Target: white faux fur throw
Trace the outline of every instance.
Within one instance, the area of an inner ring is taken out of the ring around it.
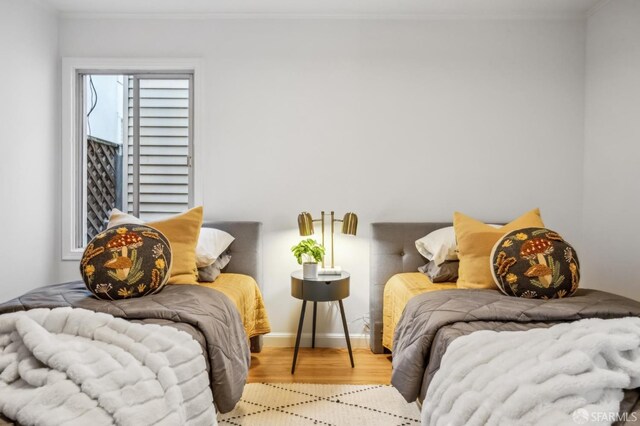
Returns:
[[[205,362],[200,345],[187,334],[171,327],[134,323],[105,314],[82,309],[59,308],[22,311],[0,315],[0,412],[24,425],[184,425],[213,425],[217,423]]]
[[[441,366],[429,386],[423,406],[422,425],[524,425],[529,424],[552,425],[575,425],[573,414],[589,414],[590,418],[602,418],[602,413],[616,416],[625,389],[637,388],[640,384],[640,318],[628,317],[608,320],[590,319],[556,325],[552,327],[518,332],[479,331],[456,339],[452,342],[443,357]],[[588,424],[611,424],[606,422],[602,423],[593,422]]]

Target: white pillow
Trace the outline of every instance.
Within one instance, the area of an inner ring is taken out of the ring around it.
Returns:
[[[458,260],[457,251],[457,247],[455,233],[453,226],[450,226],[436,230],[415,241],[416,248],[421,255],[430,261],[434,261],[438,265],[447,260]]]
[[[436,265],[440,265],[446,261],[458,260],[457,248],[457,244],[454,227],[450,226],[444,228],[438,229],[415,241],[416,248],[421,255],[430,261],[434,261]],[[502,225],[489,224],[494,228],[498,228]]]
[[[198,268],[209,266],[215,262],[227,249],[234,240],[235,238],[226,232],[224,231],[213,228],[201,228],[198,244],[196,250],[196,263]]]
[[[107,227],[107,229],[117,226],[129,224],[134,224],[138,225],[146,223],[144,221],[130,214],[126,213],[114,208],[112,209]]]
[[[196,249],[196,264],[198,268],[206,267],[214,263],[222,253],[224,253],[235,238],[224,231],[212,228],[201,228],[198,243]],[[144,221],[130,214],[122,212],[117,209],[113,209],[111,213],[107,229],[125,224],[144,224]]]

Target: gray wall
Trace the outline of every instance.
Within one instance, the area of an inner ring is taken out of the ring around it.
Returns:
[[[640,2],[636,0],[615,0],[608,3],[589,19],[587,36],[586,123],[584,198],[584,242],[581,259],[584,281],[587,285],[640,299],[640,274],[637,243],[640,239],[640,223],[638,210],[640,206]]]
[[[2,240],[0,247],[0,300],[10,299],[29,289],[52,282],[58,278],[60,251],[58,230],[60,222],[59,150],[59,121],[58,26],[56,14],[29,0],[0,0],[0,111],[0,233]]]

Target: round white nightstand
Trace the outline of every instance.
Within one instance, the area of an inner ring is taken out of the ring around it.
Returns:
[[[338,301],[340,309],[344,332],[352,368],[354,367],[354,363],[347,324],[342,300],[350,295],[350,274],[342,271],[340,275],[320,275],[315,278],[303,278],[302,271],[296,271],[291,274],[291,292],[292,296],[303,301],[302,305],[297,333],[292,366],[291,373],[294,374],[299,348],[307,301],[312,301],[314,305],[313,313],[312,332],[312,348],[315,347],[316,315],[318,302]]]

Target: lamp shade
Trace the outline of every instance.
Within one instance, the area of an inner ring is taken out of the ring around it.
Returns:
[[[352,212],[347,212],[344,217],[342,227],[342,233],[355,236],[357,231],[358,218],[356,214]]]
[[[299,234],[302,236],[309,236],[314,234],[313,220],[311,214],[307,212],[303,212],[298,215],[298,220]]]

